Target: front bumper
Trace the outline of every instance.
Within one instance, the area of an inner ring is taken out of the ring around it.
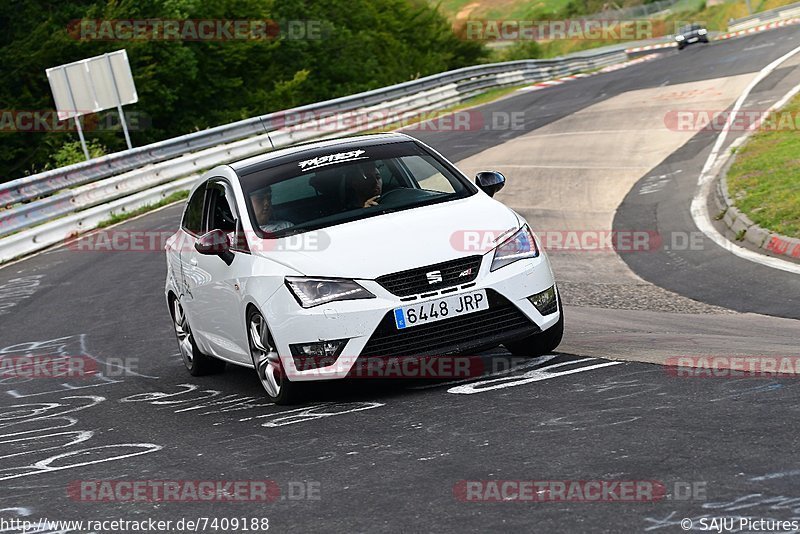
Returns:
[[[707,43],[709,42],[707,34],[691,34],[689,35],[685,35],[684,39],[678,40],[676,38],[676,42],[679,47],[684,47],[692,44],[701,43]]]
[[[410,304],[372,280],[356,280],[378,298],[373,299],[341,301],[306,309],[301,308],[287,287],[283,287],[261,306],[269,325],[285,371],[292,381],[328,380],[347,377],[360,357],[371,356],[395,356],[440,355],[477,351],[543,331],[557,323],[561,310],[543,316],[527,298],[555,285],[554,279],[547,255],[543,251],[538,258],[518,261],[490,273],[491,253],[483,257],[478,275],[473,282],[460,287],[446,296],[486,289],[489,299],[490,309],[398,331],[393,326],[392,312],[395,308]],[[336,339],[349,339],[341,354],[332,365],[317,368],[297,367],[289,345]],[[414,300],[414,304],[438,299],[443,295]]]

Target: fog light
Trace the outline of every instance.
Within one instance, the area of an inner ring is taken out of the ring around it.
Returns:
[[[555,286],[553,286],[544,291],[527,298],[537,309],[542,315],[548,315],[553,313],[557,310]]]
[[[291,344],[290,349],[295,363],[295,367],[300,371],[325,367],[332,365],[336,362],[348,340],[349,339],[341,339],[307,343]]]
[[[338,340],[334,341],[327,341],[315,343],[301,344],[292,345],[292,352],[300,356],[319,357],[334,357],[338,355],[346,342],[346,340]]]

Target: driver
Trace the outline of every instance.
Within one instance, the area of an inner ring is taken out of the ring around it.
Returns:
[[[271,186],[266,187],[256,191],[250,195],[251,201],[259,227],[265,232],[272,233],[294,226],[291,222],[285,221],[272,221],[272,195]]]
[[[377,167],[374,162],[367,162],[356,165],[355,172],[347,176],[346,187],[348,191],[348,208],[352,209],[357,208],[366,208],[378,205],[378,201],[382,191],[382,177]]]

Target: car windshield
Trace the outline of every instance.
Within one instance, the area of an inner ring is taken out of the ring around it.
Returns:
[[[407,142],[365,146],[357,149],[339,149],[335,147],[303,153],[288,162],[283,157],[278,165],[239,176],[247,201],[247,209],[254,228],[261,238],[276,238],[435,203],[444,202],[466,197],[476,192],[475,188],[416,142]]]
[[[683,27],[680,31],[680,33],[687,33],[699,30],[703,27],[702,26],[698,24],[694,24],[687,26]]]

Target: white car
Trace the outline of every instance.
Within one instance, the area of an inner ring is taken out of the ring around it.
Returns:
[[[491,197],[506,184],[503,175],[489,170],[478,174],[475,185],[443,156],[417,140],[399,133],[353,137],[290,147],[215,168],[206,173],[190,193],[179,230],[167,240],[166,295],[184,363],[193,376],[221,371],[227,363],[254,368],[269,398],[279,404],[297,402],[305,382],[346,378],[355,367],[372,358],[429,358],[476,352],[504,344],[512,353],[531,356],[551,352],[562,341],[563,321],[560,299],[548,259],[524,218]]]

